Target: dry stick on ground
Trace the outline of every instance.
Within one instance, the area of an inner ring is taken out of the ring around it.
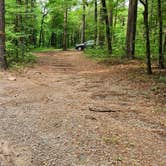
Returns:
[[[121,110],[113,110],[108,108],[102,107],[104,108],[100,107],[98,108],[96,107],[89,107],[89,110],[95,112],[116,112]]]

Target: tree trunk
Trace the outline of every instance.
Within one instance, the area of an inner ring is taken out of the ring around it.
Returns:
[[[110,27],[114,26],[113,25],[113,9],[110,10],[109,23]]]
[[[45,13],[42,17],[40,29],[39,38],[39,47],[41,47],[42,43],[42,42],[43,38],[42,40],[43,32],[43,27],[45,15]]]
[[[101,48],[104,44],[105,37],[104,33],[103,28],[104,30],[104,21],[103,8],[104,7],[100,6],[100,13],[99,26],[98,42]]]
[[[67,49],[67,16],[68,12],[67,14],[68,11],[67,6],[64,12],[64,26],[63,39],[63,50],[66,51]]]
[[[150,47],[150,45],[149,32],[149,28],[148,13],[148,0],[145,0],[145,2],[142,0],[139,1],[144,5],[144,14],[143,12],[144,16],[144,23],[145,27],[146,41],[146,50],[147,64],[147,72],[148,74],[152,74],[151,63]]]
[[[37,30],[36,30],[34,22],[36,21],[36,17],[34,13],[35,5],[36,1],[35,3],[35,0],[31,0],[31,11],[32,17],[31,15],[32,18],[31,19],[33,28],[30,33],[31,33],[29,41],[30,41],[30,43],[35,47],[33,48],[37,47]]]
[[[44,31],[43,33],[44,20],[48,13],[48,11],[46,11],[46,6],[44,6],[43,15],[42,16],[40,28],[39,39],[39,46],[40,48],[42,44],[43,47],[44,43]]]
[[[158,13],[159,27],[159,68],[164,69],[164,61],[163,50],[162,45],[163,37],[162,39],[163,30],[163,26],[162,28],[163,24],[162,17],[161,4],[161,0],[158,0]]]
[[[28,23],[29,19],[28,21],[29,18],[28,13],[29,13],[29,9],[28,4],[29,6],[29,0],[25,0],[25,15],[24,19],[26,20],[25,23]],[[30,33],[28,28],[26,27],[28,26],[24,26],[24,30],[25,34],[29,34]],[[24,41],[25,39],[25,45],[28,46],[29,42],[29,37],[25,37]]]
[[[97,33],[98,29],[97,22],[98,15],[97,10],[97,0],[94,1],[95,8],[94,17],[95,23],[95,27],[94,40],[96,46],[97,40]]]
[[[165,31],[164,35],[163,48],[163,53],[166,53],[166,33]]]
[[[81,40],[83,44],[85,41],[85,13],[86,9],[85,5],[86,5],[84,1],[83,2],[83,8],[82,21],[82,39]]]
[[[102,5],[103,9],[105,22],[106,28],[106,33],[107,41],[108,53],[111,54],[112,52],[112,51],[111,36],[109,24],[108,13],[107,12],[106,1],[105,0],[101,0]]]
[[[153,25],[153,20],[154,22],[153,17],[154,13],[153,13],[155,8],[154,7],[154,0],[151,0],[150,10],[149,19],[149,27],[151,32],[151,28]]]
[[[22,16],[20,11],[16,14],[15,27],[15,31],[17,34],[17,38],[15,39],[16,53],[16,60],[18,63],[19,59],[19,55],[23,53],[21,45],[22,47],[23,43],[23,38],[19,35],[21,32],[23,28],[22,25],[23,27],[22,20]],[[16,2],[19,7],[20,8],[21,8],[22,2],[21,0],[16,0]]]
[[[114,29],[116,29],[117,20],[118,12],[118,6],[119,0],[117,0],[116,3],[115,15],[114,20]]]
[[[135,44],[136,30],[137,14],[137,10],[138,0],[130,0],[129,4],[128,17],[127,33],[126,34],[126,57],[132,59],[134,59],[135,49]]]
[[[4,0],[0,0],[0,69],[6,70],[7,69],[7,65],[5,55],[5,7]]]
[[[50,40],[51,47],[56,47],[56,33],[52,32]]]

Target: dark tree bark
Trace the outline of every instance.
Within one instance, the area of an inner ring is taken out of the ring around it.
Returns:
[[[31,21],[32,19],[33,28],[30,33],[31,33],[30,38],[29,40],[31,44],[35,47],[37,47],[37,29],[36,31],[34,22],[36,21],[36,17],[34,13],[34,10],[36,1],[35,0],[31,0],[31,10],[32,16]]]
[[[154,22],[153,18],[154,12],[153,14],[154,10],[154,0],[151,0],[150,10],[149,17],[149,27],[151,31],[151,27],[153,26],[153,20]]]
[[[162,44],[163,38],[162,33],[163,35],[163,22],[162,17],[161,4],[161,0],[158,0],[158,13],[159,27],[159,68],[164,69],[164,60],[163,49]]]
[[[166,33],[165,31],[164,36],[163,49],[163,53],[165,53],[166,51]]]
[[[51,47],[56,47],[56,33],[52,32],[50,40],[50,43]]]
[[[25,16],[24,17],[26,25],[27,24],[29,20],[29,15],[28,17],[29,9],[29,0],[25,0]],[[26,27],[28,26],[24,26],[24,30],[25,34],[29,34],[30,32],[29,33],[29,28]],[[25,40],[25,45],[28,46],[29,42],[29,37],[25,37],[24,42]]]
[[[46,10],[46,7],[44,7],[43,13],[40,26],[39,40],[39,47],[41,47],[41,45],[44,45],[44,31],[43,33],[44,20],[48,13]]]
[[[122,20],[122,25],[124,28],[125,24],[125,17],[123,15]],[[123,7],[124,9],[126,5],[126,1],[124,0],[123,0]]]
[[[143,4],[144,8],[144,14],[143,12],[144,18],[145,31],[146,37],[146,50],[147,64],[147,72],[148,74],[152,74],[151,63],[150,47],[149,30],[149,26],[148,13],[148,0],[145,0],[145,2],[142,0],[139,1]]]
[[[111,8],[109,12],[109,25],[111,29],[110,28],[111,38],[111,42],[113,42],[113,16],[114,18],[113,10],[113,6],[111,6]]]
[[[116,29],[117,20],[118,12],[118,6],[119,0],[116,0],[116,6],[115,11],[114,24],[114,29]]]
[[[129,3],[128,18],[127,30],[126,37],[126,57],[130,59],[134,59],[135,49],[135,44],[136,30],[137,14],[137,10],[138,0],[130,0]]]
[[[97,34],[98,29],[97,22],[98,17],[97,6],[97,0],[94,0],[95,11],[94,12],[95,28],[94,37],[95,46],[97,42],[97,36],[98,32]]]
[[[104,44],[105,36],[103,29],[104,29],[104,19],[103,8],[104,7],[100,6],[100,13],[99,26],[98,40],[99,45],[101,48]]]
[[[21,12],[16,14],[15,27],[15,32],[19,34],[19,32],[20,34],[23,28],[22,27],[22,17]],[[19,36],[17,37],[19,38],[15,39],[16,53],[16,61],[20,60],[19,59],[20,48],[23,42],[23,38]],[[22,4],[22,1],[20,0],[16,0],[16,3],[20,8]]]
[[[113,25],[113,9],[111,9],[110,11],[109,20],[109,24],[111,28]]]
[[[106,35],[107,41],[108,53],[111,54],[112,52],[112,51],[111,36],[109,24],[109,22],[107,10],[106,1],[105,0],[101,0],[102,5],[104,14],[104,18],[106,27]]]
[[[5,55],[5,7],[4,0],[0,0],[0,69],[6,70],[7,69],[7,65]]]
[[[82,1],[83,5],[82,3],[83,7],[83,11],[82,18],[82,31],[81,40],[83,44],[85,41],[85,27],[86,29],[85,25],[85,21],[86,21],[85,19],[86,15],[85,17],[86,7],[86,1],[84,0]]]
[[[67,49],[67,20],[68,10],[66,6],[64,13],[64,26],[63,39],[63,50],[66,51]]]

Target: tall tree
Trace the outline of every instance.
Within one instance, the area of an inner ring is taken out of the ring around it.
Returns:
[[[163,69],[164,67],[164,60],[162,43],[163,41],[163,35],[162,37],[163,33],[163,24],[162,15],[161,4],[161,0],[158,0],[158,14],[159,28],[159,68]]]
[[[103,8],[100,4],[100,14],[99,19],[99,23],[98,27],[99,25],[98,30],[99,28],[98,33],[98,42],[100,47],[103,47],[105,38],[105,34],[103,30],[104,30],[104,13],[103,15],[104,11],[103,13]]]
[[[5,57],[5,7],[4,0],[0,0],[0,69],[7,69],[7,65]]]
[[[111,54],[112,53],[112,49],[111,36],[110,30],[109,21],[107,10],[106,1],[105,0],[101,0],[102,5],[103,9],[104,18],[106,27],[106,31],[107,45],[108,53]]]
[[[15,37],[15,44],[16,50],[15,51],[16,55],[16,59],[14,60],[18,61],[19,53],[19,41],[20,37],[18,37],[19,34],[21,30],[20,29],[21,16],[20,13],[22,12],[17,12],[15,18],[16,16],[14,23],[15,21],[15,26],[14,24],[15,28],[15,33],[18,34],[16,39]],[[19,11],[21,9],[20,5],[20,1],[18,0],[16,0],[16,3],[19,7]]]
[[[146,50],[147,64],[147,72],[148,74],[152,74],[151,62],[151,58],[150,45],[149,31],[149,27],[148,12],[148,0],[142,1],[144,0],[140,0],[141,4],[142,3],[144,7],[144,14],[143,12],[144,18],[145,31],[146,37]]]
[[[99,21],[97,21],[98,17],[98,13],[97,8],[98,10],[97,5],[97,0],[94,0],[94,15],[95,27],[94,36],[95,46],[97,41],[97,36],[98,32],[97,34],[98,28],[97,22]]]
[[[109,22],[111,37],[111,41],[112,43],[113,35],[113,24],[114,10],[114,4],[113,0],[109,0],[108,2],[108,6],[109,18]]]
[[[164,36],[163,49],[163,53],[165,53],[166,51],[166,33],[165,31]]]
[[[43,8],[41,21],[40,26],[39,40],[39,47],[44,46],[44,28],[43,25],[44,27],[44,22],[45,18],[48,14],[48,11],[46,7],[46,4],[44,4]]]
[[[64,11],[64,28],[63,26],[64,30],[63,33],[64,31],[63,36],[63,50],[66,51],[67,49],[67,18],[68,12],[68,8],[66,7]]]
[[[85,34],[86,24],[85,26],[86,22],[86,14],[85,16],[86,9],[86,5],[88,5],[87,1],[86,0],[82,0],[83,11],[82,16],[82,37],[81,35],[82,40],[81,38],[82,43],[85,42]]]
[[[133,59],[134,58],[135,50],[135,44],[136,30],[137,14],[137,8],[138,0],[130,0],[129,2],[128,17],[127,31],[126,36],[126,57],[129,58]]]
[[[119,0],[116,0],[115,4],[116,8],[115,6],[115,11],[114,24],[114,28],[116,28],[117,21],[118,9]]]
[[[35,47],[37,46],[37,31],[35,26],[37,25],[33,23],[37,21],[36,18],[35,13],[34,15],[35,10],[36,0],[31,0],[31,4],[30,2],[31,6],[30,4],[31,19],[32,23],[31,21],[32,28],[30,32],[31,35],[30,36],[29,40],[31,44]]]

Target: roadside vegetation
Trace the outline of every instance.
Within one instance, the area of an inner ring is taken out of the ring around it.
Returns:
[[[28,52],[47,51],[52,51],[55,49],[61,49],[65,50],[70,49],[74,49],[76,44],[83,43],[89,40],[93,40],[95,45],[94,49],[85,50],[86,54],[97,59],[106,59],[114,57],[120,57],[128,59],[143,59],[147,66],[147,73],[152,74],[152,70],[154,63],[158,68],[163,69],[166,65],[166,15],[165,11],[166,2],[163,0],[154,1],[146,0],[71,0],[50,0],[46,1],[40,0],[36,1],[30,0],[25,1],[21,0],[15,1],[9,0],[1,5],[5,7],[6,12],[4,16],[4,8],[1,9],[1,23],[0,32],[5,30],[6,36],[6,41],[5,43],[2,37],[2,44],[6,44],[6,55],[3,63],[8,63],[8,66],[10,66],[16,63],[28,63],[34,62],[34,56]],[[4,57],[4,51],[1,51],[1,57]],[[2,67],[7,65],[2,65]],[[5,47],[0,48],[4,49]]]
[[[67,165],[86,166],[108,166],[115,165],[132,166],[136,165],[147,166],[152,165],[166,166],[166,66],[166,0],[0,0],[0,166],[63,166]]]

